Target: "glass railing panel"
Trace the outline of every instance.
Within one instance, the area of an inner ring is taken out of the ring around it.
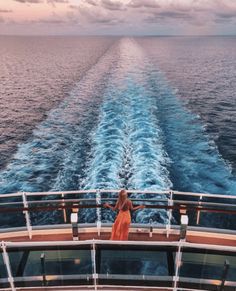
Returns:
[[[91,253],[90,249],[64,249],[58,248],[56,249],[25,250],[23,251],[9,251],[9,255],[12,271],[16,286],[31,286],[31,282],[27,279],[30,277],[38,278],[39,284],[43,284],[44,280],[48,283],[49,280],[52,286],[54,280],[56,285],[67,285],[76,281],[77,284],[87,284],[91,284],[92,265],[91,258]]]
[[[64,219],[64,214],[62,210],[49,209],[47,210],[46,208],[51,206],[53,205],[47,204],[42,204],[38,205],[34,204],[30,204],[31,207],[35,207],[39,206],[41,207],[45,207],[45,209],[44,211],[32,211],[30,212],[31,222],[32,226],[45,225],[51,225],[60,224],[69,223],[69,214],[68,217],[68,221],[67,223]]]
[[[209,253],[206,251],[203,253],[184,252],[182,256],[182,262],[180,270],[180,276],[185,277],[189,277],[193,278],[204,279],[221,280],[224,270],[224,266],[226,259],[229,263],[229,269],[227,277],[227,280],[236,282],[236,255],[215,254]]]
[[[117,200],[118,194],[118,192],[108,191],[110,192],[104,191],[106,192],[100,191],[101,200],[101,204],[108,203],[112,205],[115,205]],[[117,214],[116,211],[113,211],[107,208],[101,208],[100,212],[100,216],[102,223],[109,223],[114,221]],[[97,196],[98,198],[98,195]]]
[[[219,229],[221,229],[236,230],[236,216],[235,214],[217,213],[213,213],[201,212],[199,224],[195,226],[214,228]]]
[[[174,262],[175,253],[172,248],[158,249],[149,249],[143,246],[143,249],[137,249],[126,246],[127,248],[116,246],[115,248],[109,248],[105,249],[104,246],[96,251],[97,257],[97,272],[100,276],[100,283],[118,284],[131,285],[135,283],[131,280],[137,280],[136,283],[143,285],[148,285],[163,284],[162,286],[168,286],[168,281],[170,284],[175,271]]]
[[[10,228],[17,227],[25,227],[25,216],[22,211],[18,211],[20,207],[22,210],[23,206],[22,198],[23,197],[20,196],[16,197],[11,197],[1,198],[0,201],[0,229]],[[18,212],[13,212],[15,210]]]
[[[7,274],[6,267],[3,260],[3,255],[1,251],[0,253],[0,289],[3,289],[9,287],[9,284],[7,278],[8,277]]]
[[[236,218],[236,214],[233,213],[236,212],[236,197],[233,199],[215,197],[212,193],[209,197],[197,197],[190,196],[189,198],[185,194],[184,196],[178,195],[177,199],[182,199],[185,205],[186,201],[188,207],[193,207],[194,209],[193,211],[189,210],[187,212],[189,219],[189,225],[192,226],[206,227],[220,229],[218,228],[225,229],[236,230],[236,224],[235,222]],[[198,210],[195,209],[197,206]],[[202,211],[201,209],[206,209]]]
[[[3,259],[3,255],[1,251],[0,254],[0,279],[8,277],[7,276],[6,267],[5,267]]]
[[[98,217],[97,213],[97,209],[95,208],[96,204],[96,194],[93,192],[88,192],[84,194],[81,194],[77,197],[81,200],[79,204],[85,208],[80,208],[78,214],[78,222],[81,223],[93,223],[97,222]],[[92,208],[90,207],[93,206]],[[86,208],[87,207],[89,208]]]
[[[66,196],[66,197],[63,198],[62,194],[59,193],[58,195],[50,195],[37,196],[27,195],[28,204],[31,210],[30,213],[31,218],[31,222],[33,226],[38,225],[48,225],[61,224],[68,223],[69,221],[69,213],[66,212],[70,212],[72,211],[60,209],[61,206],[65,205],[65,199],[70,198]]]
[[[114,252],[110,250],[102,250],[101,253],[101,268],[100,272],[106,274],[108,273],[113,274],[120,274],[143,275],[150,275],[167,276],[168,274],[167,255],[163,252],[136,251],[128,250],[130,251],[122,251],[124,250]]]

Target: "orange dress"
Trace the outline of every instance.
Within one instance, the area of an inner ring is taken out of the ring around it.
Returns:
[[[131,222],[131,218],[130,211],[128,210],[122,211],[124,210],[119,210],[118,216],[117,216],[112,228],[111,240],[128,240],[129,228]]]

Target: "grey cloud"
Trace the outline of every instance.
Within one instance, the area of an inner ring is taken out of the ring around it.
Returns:
[[[125,8],[122,2],[118,1],[105,0],[101,0],[101,3],[102,7],[106,9],[115,11],[116,10],[125,10]]]
[[[172,0],[164,2],[159,1],[160,6],[155,9],[151,8],[146,8],[143,12],[148,16],[144,18],[144,22],[148,23],[152,23],[171,24],[176,23],[176,24],[185,22],[191,25],[200,26],[204,25],[208,22],[212,20],[213,18],[212,12],[209,7],[209,2],[213,0],[208,1],[204,0],[193,0],[183,1]],[[138,0],[143,3],[147,3],[144,1]]]
[[[234,12],[230,12],[232,13],[217,13],[214,19],[214,22],[218,24],[225,23],[229,23],[233,21],[234,20],[236,20],[236,13]]]
[[[47,0],[47,3],[52,4],[54,7],[55,5],[56,4],[66,4],[70,2],[67,0]]]
[[[98,1],[94,0],[87,0],[86,2],[91,5],[94,6],[98,6],[99,2],[98,4]]]
[[[127,5],[128,7],[137,8],[159,8],[160,6],[160,4],[155,0],[131,0]]]
[[[176,11],[164,11],[162,12],[161,12],[157,14],[156,13],[156,17],[163,18],[180,19],[188,19],[193,18],[187,13]]]
[[[196,25],[203,25],[199,21],[198,17],[191,12],[184,12],[176,10],[177,11],[171,10],[165,10],[161,11],[157,11],[150,13],[150,15],[145,18],[144,21],[148,23],[160,23],[164,24],[165,23],[169,23],[174,20],[176,24],[176,22],[187,22]]]
[[[81,8],[79,6],[75,5],[69,5],[68,7],[71,9],[75,10],[79,10]]]
[[[108,13],[105,11],[104,10],[95,8],[96,9],[91,9],[87,7],[78,7],[81,16],[86,22],[94,24],[98,23],[103,24],[116,25],[116,24],[124,22],[124,20],[119,17],[114,16],[113,13]]]
[[[54,24],[63,24],[67,23],[66,21],[59,19],[41,19],[35,22],[39,23]]]
[[[43,24],[47,24],[52,25],[56,24],[57,25],[76,25],[78,24],[78,20],[74,17],[70,16],[72,15],[67,15],[67,17],[65,18],[60,18],[60,16],[53,14],[51,17],[38,19],[39,20],[34,20],[30,21],[30,23]]]
[[[101,1],[95,0],[87,0],[84,2],[94,7],[107,9],[108,10],[115,11],[119,11],[126,10],[126,8],[122,1],[106,0],[99,0]]]
[[[231,11],[227,12],[224,12],[216,13],[216,17],[218,18],[225,19],[231,19],[235,17],[236,17],[236,11]]]

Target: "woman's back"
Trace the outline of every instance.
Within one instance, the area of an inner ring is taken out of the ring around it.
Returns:
[[[118,209],[122,211],[127,211],[131,209],[131,201],[128,199],[124,199],[126,200],[122,202],[118,202]]]

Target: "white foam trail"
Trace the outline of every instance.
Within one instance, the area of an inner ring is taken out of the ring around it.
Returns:
[[[155,115],[157,104],[152,92],[148,91],[148,80],[146,68],[146,60],[136,43],[128,39],[120,41],[120,58],[119,63],[116,69],[112,71],[108,82],[103,105],[101,108],[100,119],[99,123],[93,135],[92,158],[88,170],[88,174],[84,184],[86,189],[103,189],[101,188],[114,189],[123,187],[125,182],[128,187],[134,189],[165,189],[171,186],[166,166],[168,162],[167,155],[163,148],[161,130],[158,125],[158,121]],[[137,221],[149,220],[156,213],[144,210],[140,212]],[[163,220],[165,215],[158,214],[159,220]],[[109,220],[112,216],[105,214],[105,220]]]

